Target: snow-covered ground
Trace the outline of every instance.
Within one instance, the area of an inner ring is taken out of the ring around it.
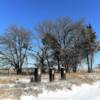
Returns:
[[[74,74],[73,73],[69,75],[68,73],[66,76],[66,80],[61,80],[60,78],[60,74],[56,74],[54,82],[49,82],[48,74],[46,74],[42,75],[42,79],[40,83],[33,82],[33,83],[30,82],[31,76],[6,76],[0,77],[0,100],[100,100],[100,75],[99,73],[95,73],[87,74],[89,73],[82,74],[78,73]]]
[[[100,82],[96,82],[96,83],[92,85],[84,84],[80,85],[82,86],[75,86],[75,84],[72,88],[72,90],[63,89],[61,90],[51,91],[47,91],[44,87],[43,89],[43,93],[38,95],[38,97],[35,97],[31,95],[30,96],[26,96],[22,95],[21,98],[21,100],[100,100]]]

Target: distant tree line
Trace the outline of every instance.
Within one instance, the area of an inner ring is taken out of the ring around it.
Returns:
[[[14,66],[17,72],[17,74],[21,74],[22,72],[22,68],[28,60],[29,55],[31,58],[32,56],[36,59],[36,63],[34,64],[38,67],[41,67],[42,71],[44,71],[44,68],[47,67],[49,67],[48,68],[57,66],[58,67],[58,71],[59,73],[62,66],[66,69],[66,72],[70,72],[71,71],[76,72],[79,64],[85,59],[87,62],[88,67],[88,72],[92,72],[93,61],[94,53],[100,50],[100,43],[97,41],[96,36],[96,31],[95,33],[91,24],[87,25],[85,24],[83,20],[75,21],[77,22],[72,21],[69,17],[59,17],[61,18],[57,18],[55,21],[49,20],[44,21],[38,24],[35,28],[39,35],[39,41],[41,41],[40,47],[39,44],[35,44],[39,47],[38,48],[34,53],[34,44],[33,39],[34,41],[33,34],[31,31],[24,28],[13,25],[9,27],[8,28],[5,32],[4,34],[1,34],[0,39],[0,64],[1,66],[5,66],[9,65],[10,66]]]

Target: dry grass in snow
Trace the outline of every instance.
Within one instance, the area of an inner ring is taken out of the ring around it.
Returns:
[[[32,99],[34,95],[34,97],[38,97],[38,96],[43,94],[44,92],[44,88],[46,91],[46,93],[59,91],[62,93],[63,89],[65,90],[63,91],[67,93],[66,89],[67,90],[72,91],[72,89],[73,85],[77,85],[78,86],[84,83],[91,84],[91,86],[94,82],[99,81],[100,81],[100,73],[91,73],[89,74],[84,72],[82,73],[78,72],[76,73],[70,73],[70,75],[68,74],[66,74],[66,80],[60,80],[60,74],[56,74],[55,77],[55,81],[53,82],[49,82],[49,81],[48,77],[49,78],[48,74],[44,74],[42,75],[42,79],[41,83],[34,83],[36,82],[30,83],[30,77],[32,76],[15,76],[17,75],[11,76],[1,76],[0,79],[0,100],[5,100],[3,99],[8,100],[6,99],[13,100],[21,100],[21,96],[23,95],[24,96],[32,96]],[[29,100],[31,100],[30,98]]]

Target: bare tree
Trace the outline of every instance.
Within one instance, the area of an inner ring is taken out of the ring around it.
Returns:
[[[58,62],[58,69],[60,72],[60,66],[64,66],[68,73],[72,68],[74,72],[76,72],[78,64],[81,63],[82,60],[87,58],[88,66],[88,72],[90,72],[92,71],[93,55],[93,54],[95,50],[96,37],[95,32],[93,32],[91,25],[87,26],[84,24],[83,20],[80,20],[76,22],[73,22],[70,18],[66,17],[60,17],[62,18],[58,18],[55,22],[49,21],[51,20],[40,23],[37,27],[37,31],[41,34],[42,34],[43,38],[42,37],[42,42],[44,45],[50,47],[48,48],[53,50],[53,54],[54,58],[57,58],[54,60]]]
[[[65,17],[60,17],[62,18],[58,18],[56,21],[56,22],[53,23],[52,21],[46,21],[42,23],[37,26],[37,31],[42,34],[43,38],[42,41],[45,46],[49,46],[48,47],[53,49],[53,55],[58,64],[57,63],[58,67],[58,71],[60,71],[60,66],[62,66],[62,64],[65,68],[69,69],[69,65],[70,67],[71,65],[70,61],[73,55],[74,58],[73,54],[73,50],[74,51],[76,50],[74,46],[78,43],[79,34],[76,33],[82,32],[81,31],[82,27],[83,29],[82,22],[80,21],[76,23],[74,23],[69,19],[71,18]]]
[[[30,46],[31,40],[31,31],[24,29],[26,28],[21,27],[21,28],[14,25],[10,27],[9,27],[4,34],[5,35],[0,36],[0,59],[2,64],[5,65],[9,65],[14,66],[17,72],[17,74],[21,74],[22,72],[22,67],[25,62],[26,59],[27,61],[27,52]]]

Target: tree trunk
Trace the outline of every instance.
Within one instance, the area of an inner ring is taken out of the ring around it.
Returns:
[[[42,65],[41,68],[42,73],[45,73],[44,64],[44,62],[41,62]]]
[[[22,73],[22,68],[18,68],[17,71],[17,75],[21,75]]]
[[[74,63],[73,72],[77,72],[77,64],[75,64]]]
[[[89,55],[87,53],[87,58],[88,70],[89,74],[91,72],[89,60]]]
[[[51,67],[49,62],[48,57],[46,58],[49,69]]]
[[[73,72],[77,72],[77,66],[74,66],[73,68]]]
[[[58,72],[60,72],[60,67],[59,58],[58,61]]]
[[[69,71],[69,67],[67,63],[66,70],[67,74]]]
[[[93,64],[93,53],[91,53],[91,73],[93,70],[92,68]]]

